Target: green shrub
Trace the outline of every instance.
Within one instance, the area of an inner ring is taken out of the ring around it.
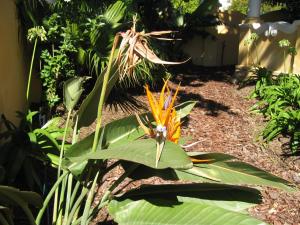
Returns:
[[[229,9],[229,10],[233,11],[237,11],[242,13],[246,15],[247,15],[248,9],[248,0],[233,0],[232,3],[232,4]],[[285,7],[281,5],[273,5],[266,3],[262,3],[261,8],[261,14],[262,14],[273,11],[279,10]]]
[[[290,148],[293,153],[299,151],[300,145],[300,76],[293,74],[281,74],[275,78],[272,77],[272,72],[268,71],[265,69],[260,68],[257,72],[257,80],[254,92],[251,95],[259,100],[252,108],[252,110],[263,114],[267,118],[268,122],[262,132],[263,139],[267,142],[272,141],[280,135],[284,135],[290,137]]]

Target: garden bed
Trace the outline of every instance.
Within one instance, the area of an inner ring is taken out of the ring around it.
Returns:
[[[246,99],[253,87],[246,87],[239,90],[237,85],[231,83],[233,71],[233,68],[212,69],[198,68],[189,72],[179,73],[172,80],[171,88],[175,88],[177,84],[181,83],[178,102],[182,102],[186,100],[197,100],[198,102],[182,129],[183,136],[190,136],[192,139],[187,143],[200,142],[193,146],[187,149],[189,150],[211,152],[222,152],[234,155],[240,159],[280,177],[284,178],[300,187],[300,156],[285,157],[283,148],[285,141],[283,138],[279,141],[275,141],[268,146],[264,147],[258,140],[258,135],[262,128],[264,122],[261,116],[250,114],[249,109],[254,100]],[[264,188],[262,192],[263,198],[262,204],[249,210],[253,216],[272,224],[300,224],[300,192],[292,193],[287,193],[277,190],[269,188]],[[105,122],[120,118],[129,112],[122,112],[123,105],[113,104],[105,108],[104,117]],[[137,101],[137,105],[134,105],[129,102],[124,107],[132,113],[138,111],[145,111],[143,107],[147,97],[142,93],[134,93],[133,96]],[[83,130],[82,135],[84,136],[94,130],[94,124],[92,126]],[[100,214],[97,220],[103,219],[103,215]],[[155,183],[160,181],[152,180]]]

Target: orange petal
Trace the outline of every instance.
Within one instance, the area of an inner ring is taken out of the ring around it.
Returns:
[[[164,105],[165,101],[165,90],[167,86],[168,80],[166,80],[160,94],[159,103],[160,108],[162,109]]]
[[[162,124],[166,125],[166,123],[169,119],[170,114],[172,109],[173,109],[173,106],[175,102],[179,89],[180,84],[179,86],[178,84],[178,86],[175,93],[169,106],[167,109],[163,119]]]
[[[149,89],[148,85],[146,85],[146,88],[145,86],[147,96],[151,110],[154,118],[157,124],[160,124],[161,123],[159,115],[161,110],[160,110],[157,102],[153,95]]]
[[[152,132],[151,132],[149,128],[144,125],[140,118],[138,114],[136,113],[135,115],[139,124],[144,131],[146,133],[144,134],[151,135]]]

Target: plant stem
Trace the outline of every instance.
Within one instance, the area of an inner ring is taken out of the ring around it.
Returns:
[[[65,126],[63,138],[61,147],[60,154],[59,162],[57,174],[57,180],[60,176],[61,168],[63,154],[64,152],[64,146],[66,139],[67,132],[71,115],[72,111],[71,109],[68,113],[67,118],[66,124]],[[57,188],[55,192],[54,204],[53,209],[53,219],[52,221],[54,224],[57,218],[58,208],[58,198],[59,188]]]
[[[73,176],[71,173],[68,178],[67,187],[67,195],[65,205],[65,213],[64,217],[63,221],[64,220],[63,224],[66,224],[67,220],[68,220],[69,212],[71,204],[71,200],[72,188],[73,180]]]
[[[59,185],[68,174],[68,172],[64,172],[60,177],[55,183],[51,189],[43,203],[43,207],[40,210],[37,217],[36,218],[36,224],[39,225],[41,221],[43,215],[54,193],[57,189]]]
[[[66,188],[68,179],[66,176],[66,179],[63,180],[60,192],[58,208],[58,219],[57,217],[56,225],[62,225],[63,217],[63,213],[65,213],[65,208],[63,206],[65,195]]]
[[[36,38],[34,43],[34,47],[33,49],[31,61],[29,73],[28,78],[27,84],[26,97],[27,104],[29,107],[29,96],[30,92],[31,80],[33,67],[35,55],[37,43],[38,42],[38,38]]]
[[[102,113],[105,97],[107,86],[109,79],[113,62],[114,53],[118,42],[119,36],[118,34],[117,34],[114,39],[114,41],[109,59],[107,70],[105,74],[103,79],[103,83],[101,93],[99,102],[98,106],[97,117],[97,121],[94,139],[93,141],[92,152],[94,152],[96,151],[98,142],[102,119]]]
[[[284,49],[284,73],[286,73],[286,51]]]
[[[74,218],[75,213],[76,215],[77,210],[79,207],[84,198],[88,192],[89,190],[85,187],[83,187],[80,195],[75,202],[70,212],[68,220],[66,224],[69,225],[71,225]]]
[[[85,205],[82,217],[81,224],[82,225],[87,225],[89,223],[89,219],[91,208],[92,203],[95,192],[96,184],[98,179],[99,173],[99,171],[98,171],[95,177],[90,190],[89,191]]]

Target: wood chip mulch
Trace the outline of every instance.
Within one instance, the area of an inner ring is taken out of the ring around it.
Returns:
[[[178,84],[181,83],[178,102],[183,102],[187,100],[197,100],[198,102],[196,106],[190,115],[188,121],[184,126],[182,130],[183,136],[191,136],[189,143],[199,141],[199,143],[191,147],[189,150],[207,152],[221,152],[233,155],[243,161],[265,170],[280,177],[288,180],[300,188],[300,156],[284,156],[283,146],[285,146],[287,140],[283,138],[273,142],[267,147],[260,142],[259,133],[262,129],[264,124],[264,118],[258,115],[253,115],[248,110],[255,101],[247,98],[253,87],[247,87],[240,89],[232,81],[233,68],[210,69],[198,68],[195,73],[195,70],[177,74],[172,80],[171,89],[175,89]],[[263,203],[250,209],[250,214],[257,218],[272,224],[280,225],[278,224],[293,225],[300,224],[300,191],[293,193],[288,193],[272,188],[261,188],[263,199]],[[119,106],[113,105],[113,107],[106,107],[104,114],[104,121],[107,122],[128,115],[128,112],[123,112]],[[140,107],[147,103],[145,95],[132,96],[138,101],[133,105],[129,103],[125,109],[131,112],[146,110]],[[89,130],[94,129],[92,125]]]

